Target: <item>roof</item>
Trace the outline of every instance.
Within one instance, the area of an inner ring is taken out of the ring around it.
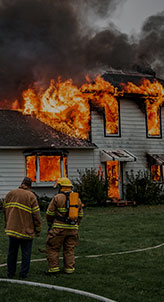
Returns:
[[[106,149],[108,150],[101,150],[100,154],[101,160],[101,162],[112,161],[122,161],[127,162],[136,161],[136,157],[131,153],[126,150],[121,149],[117,150],[111,149],[112,150]]]
[[[155,76],[147,74],[145,74],[137,72],[128,72],[118,71],[114,70],[116,71],[110,72],[112,71],[106,72],[102,75],[102,78],[104,78],[104,80],[109,82],[116,87],[117,87],[120,89],[122,88],[120,84],[121,83],[123,83],[128,84],[126,83],[131,82],[134,84],[138,86],[140,85],[143,78],[145,78],[149,80],[150,82],[154,82],[155,79],[164,86],[164,80],[162,79],[156,78]]]
[[[69,136],[56,130],[40,121],[33,116],[27,115],[23,115],[21,112],[9,110],[0,110],[0,149],[5,148],[29,149],[30,148],[48,148],[52,149],[65,148],[96,148],[96,145],[91,143],[90,141]]]
[[[148,161],[151,165],[164,165],[164,154],[151,154],[147,153],[147,157]]]

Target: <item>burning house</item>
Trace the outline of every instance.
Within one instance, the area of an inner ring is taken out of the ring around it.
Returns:
[[[58,131],[40,121],[33,116],[27,115],[23,115],[21,112],[12,110],[0,110],[0,125],[2,134],[0,137],[0,177],[1,197],[4,197],[8,191],[18,186],[25,175],[26,175],[32,179],[34,191],[40,195],[53,195],[54,192],[52,187],[56,179],[62,176],[66,176],[73,173],[73,174],[78,161],[81,168],[80,157],[85,158],[95,146],[95,145],[86,140],[69,136]],[[69,166],[68,163],[68,152],[69,154]],[[83,156],[79,155],[82,151]]]
[[[2,198],[10,190],[18,186],[25,175],[32,178],[34,191],[39,195],[47,195],[51,196],[54,194],[52,186],[57,177],[67,176],[72,180],[76,180],[79,170],[95,168],[98,172],[100,170],[110,179],[109,197],[119,199],[125,198],[126,178],[126,172],[148,169],[154,176],[154,181],[163,181],[164,141],[162,136],[163,130],[164,111],[162,106],[164,101],[164,81],[155,79],[153,75],[145,75],[137,73],[110,72],[96,78],[94,82],[89,80],[80,87],[75,86],[71,80],[51,82],[47,89],[30,88],[23,92],[22,99],[13,101],[10,108],[6,108],[6,102],[1,102],[0,119],[1,134],[0,141],[0,190]]]

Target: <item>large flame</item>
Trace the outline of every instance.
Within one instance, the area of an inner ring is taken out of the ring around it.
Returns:
[[[147,113],[148,135],[152,136],[156,136],[160,135],[160,129],[159,110],[164,101],[164,87],[156,79],[152,84],[148,79],[143,79],[142,83],[138,86],[129,81],[128,84],[121,83],[122,90],[120,91],[110,83],[99,76],[98,75],[93,83],[87,76],[87,82],[80,87],[73,85],[71,78],[63,83],[59,78],[56,82],[52,80],[49,87],[44,91],[43,88],[39,89],[30,88],[22,93],[24,102],[23,111],[24,114],[35,114],[35,116],[43,122],[60,131],[69,135],[86,139],[89,137],[90,125],[90,103],[96,107],[103,108],[105,113],[106,131],[106,135],[118,134],[118,125],[119,121],[118,116],[118,104],[117,97],[126,93],[141,95],[145,101]],[[19,104],[17,100],[13,104],[13,109],[18,109]]]
[[[59,156],[54,156],[50,155],[50,156],[45,155],[41,155],[40,157],[39,155],[39,171],[38,180],[42,182],[50,182],[55,181],[59,178],[61,177],[61,157]],[[30,156],[27,156],[26,159],[26,175],[31,178],[33,182],[36,182],[36,163],[37,157],[34,155]],[[67,158],[65,157],[63,157],[64,175],[66,178],[67,174]]]
[[[36,182],[36,156],[27,156],[26,159],[26,173],[27,177],[31,178],[33,182]]]
[[[90,109],[88,101],[84,98],[82,93],[77,87],[72,84],[72,80],[68,80],[61,83],[59,79],[58,82],[51,81],[50,86],[43,93],[42,89],[38,94],[34,89],[29,89],[23,93],[24,105],[23,114],[35,114],[35,116],[43,122],[60,131],[69,135],[84,138],[88,138],[88,134],[90,130]]]
[[[20,110],[25,114],[33,114],[43,122],[60,131],[69,135],[85,139],[89,139],[90,125],[90,103],[96,107],[103,108],[105,115],[106,134],[109,135],[114,134],[118,134],[118,126],[119,120],[118,115],[119,111],[117,98],[126,94],[137,94],[142,98],[146,105],[148,130],[148,135],[153,136],[158,136],[160,133],[160,125],[159,112],[164,100],[164,87],[156,79],[152,84],[148,79],[143,79],[141,85],[137,86],[131,82],[126,83],[121,83],[122,89],[120,90],[99,76],[97,76],[93,83],[87,76],[87,82],[80,87],[75,86],[70,79],[64,82],[59,79],[55,82],[53,79],[50,83],[50,85],[47,89],[39,88],[30,88],[22,93],[24,103],[21,107],[18,100],[14,101],[12,107],[13,110]],[[1,108],[9,109],[7,100],[6,100],[0,104]]]
[[[114,161],[107,161],[106,165],[107,175],[109,182],[108,196],[111,198],[114,198],[119,199],[119,189],[120,171],[120,162]]]
[[[105,112],[106,126],[106,134],[117,134],[118,132],[118,102],[116,98],[116,96],[118,96],[117,88],[114,87],[111,83],[107,82],[99,76],[97,76],[96,81],[93,83],[87,83],[82,86],[81,89],[84,93],[84,97],[91,100],[92,104],[98,107],[104,108]]]
[[[154,181],[160,181],[161,175],[161,169],[160,165],[152,165],[151,168],[151,174]]]
[[[122,83],[123,91],[127,93],[136,93],[144,96],[145,101],[146,105],[147,118],[148,128],[148,135],[151,136],[159,136],[160,134],[160,121],[159,112],[160,108],[164,102],[164,88],[161,83],[160,83],[155,79],[153,83],[151,83],[148,79],[144,79],[143,78],[141,86],[136,86],[136,85],[130,82],[126,85]]]

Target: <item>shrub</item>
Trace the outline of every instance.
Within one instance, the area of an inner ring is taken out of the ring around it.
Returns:
[[[129,175],[128,171],[126,174],[129,182],[126,187],[126,199],[129,200],[133,200],[137,202],[137,204],[154,204],[161,203],[162,199],[162,195],[161,195],[163,191],[162,186],[162,184],[153,181],[152,178],[151,174],[146,171],[139,170],[135,176],[132,169]]]
[[[97,173],[95,169],[85,169],[84,173],[78,170],[79,175],[78,179],[74,182],[73,181],[74,189],[75,191],[79,193],[80,198],[84,205],[103,205],[105,204],[108,197],[107,193],[108,189],[108,179],[101,176]]]
[[[0,210],[2,210],[4,201],[4,199],[0,199]]]

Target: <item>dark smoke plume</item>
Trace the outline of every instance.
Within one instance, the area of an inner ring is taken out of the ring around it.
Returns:
[[[97,18],[110,18],[116,7],[127,0],[0,0],[0,100],[19,97],[22,91],[27,88],[35,82],[40,82],[46,85],[51,78],[55,78],[59,76],[64,80],[71,77],[75,83],[81,83],[87,73],[91,74],[100,72],[103,70],[111,68],[127,70],[131,70],[136,66],[148,66],[155,69],[160,75],[163,75],[164,23],[164,15],[162,14],[149,18],[144,24],[141,35],[140,40],[132,39],[115,28],[114,24],[109,22],[104,30],[99,30],[92,27],[92,22]]]
[[[164,78],[164,10],[163,12],[158,14],[154,16],[149,17],[145,22],[142,28],[140,39],[137,49],[137,58],[138,62],[141,66],[145,64],[149,65],[156,71],[157,75]]]

